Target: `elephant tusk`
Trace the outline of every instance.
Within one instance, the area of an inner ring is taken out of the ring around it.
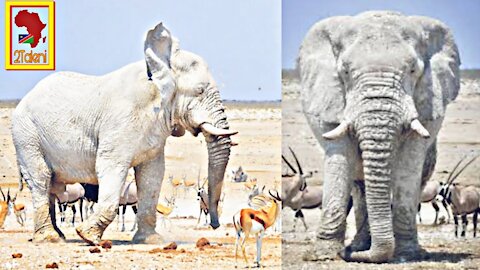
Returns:
[[[218,128],[209,123],[205,123],[201,125],[202,130],[212,135],[219,136],[230,136],[234,135],[238,133],[238,131],[225,129]]]
[[[418,119],[414,119],[411,123],[410,125],[411,129],[417,132],[421,137],[426,138],[430,138],[430,134],[426,128],[422,125]]]
[[[330,131],[323,134],[322,135],[323,138],[329,140],[337,139],[341,137],[347,133],[348,131],[348,125],[346,121],[342,121],[336,128]]]

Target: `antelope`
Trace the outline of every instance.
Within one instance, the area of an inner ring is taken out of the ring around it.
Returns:
[[[171,226],[171,222],[169,218],[170,214],[171,214],[175,207],[175,198],[173,195],[170,199],[170,200],[165,197],[165,201],[168,203],[166,205],[160,204],[162,203],[157,204],[156,208],[157,212],[161,214],[162,216],[162,218],[163,226],[166,227],[166,221],[167,219],[170,224],[170,228]]]
[[[261,259],[261,254],[262,240],[265,230],[274,224],[279,213],[278,200],[279,200],[278,191],[276,196],[269,191],[270,197],[262,194],[252,198],[256,205],[263,205],[260,209],[246,208],[242,209],[233,216],[233,222],[236,232],[235,257],[235,268],[237,268],[238,249],[240,245],[246,265],[250,268],[246,254],[245,247],[246,242],[251,233],[256,236],[256,246],[257,254],[255,263],[256,267],[260,267]]]
[[[246,182],[248,177],[248,176],[243,170],[242,166],[239,166],[236,170],[232,170],[232,181],[235,182]]]
[[[307,184],[306,179],[312,177],[313,173],[312,171],[307,175],[305,175],[299,161],[292,148],[288,147],[293,156],[297,166],[296,170],[283,154],[282,157],[283,160],[294,174],[282,174],[282,207],[289,207],[295,211],[295,216],[293,230],[295,231],[297,220],[300,219],[304,225],[306,232],[308,229],[302,210],[304,204],[304,193],[307,188]],[[320,190],[314,187],[313,192],[307,192],[309,201],[305,203],[311,206],[316,206],[321,208],[322,194],[321,187]]]
[[[176,198],[177,194],[177,189],[182,185],[182,181],[178,179],[175,178],[174,180],[173,175],[169,175],[168,179],[173,188],[173,194]]]
[[[131,206],[135,216],[134,224],[131,231],[135,231],[137,223],[136,217],[137,213],[137,202],[138,204],[137,187],[134,181],[129,181],[124,183],[121,194],[119,204],[119,208],[117,214],[119,215],[119,219],[117,221],[117,229],[119,225],[120,219],[121,217],[122,221],[122,225],[121,232],[125,231],[125,215],[127,206]],[[122,208],[122,211],[119,209]]]
[[[93,210],[94,204],[98,202],[98,191],[99,187],[98,185],[88,184],[82,184],[83,188],[84,186],[85,194],[83,198],[82,199],[87,202],[84,202],[84,211],[86,218],[87,220],[89,215],[93,213]]]
[[[72,226],[75,226],[75,222],[76,208],[75,204],[78,202],[79,204],[81,220],[83,223],[83,214],[82,210],[83,202],[82,198],[84,197],[85,193],[83,186],[79,183],[73,184],[67,184],[64,192],[56,193],[55,195],[57,199],[59,205],[60,215],[60,219],[61,225],[65,225],[65,214],[67,207],[71,208],[73,213],[72,220]]]
[[[437,221],[439,213],[439,206],[438,206],[436,198],[442,188],[443,184],[443,182],[432,180],[433,181],[428,181],[423,189],[421,194],[421,198],[420,202],[418,206],[418,212],[419,222],[422,223],[422,219],[420,214],[421,204],[422,203],[426,203],[431,202],[432,205],[435,210],[435,218],[433,224],[437,224]],[[450,221],[450,213],[448,209],[448,205],[446,201],[442,200],[441,202],[444,208],[447,213],[448,218],[447,223],[451,222]]]
[[[3,229],[4,223],[8,213],[9,209],[9,201],[8,196],[6,197],[1,188],[0,186],[0,191],[4,200],[0,201],[0,229]]]
[[[21,203],[16,203],[16,201],[18,193],[17,192],[13,198],[10,197],[9,190],[7,193],[7,201],[9,201],[9,213],[12,209],[16,217],[17,222],[22,226],[24,226],[26,221],[26,218],[25,205]]]
[[[248,204],[251,208],[252,207],[251,203],[253,198],[257,196],[258,195],[263,194],[265,187],[264,185],[261,190],[261,192],[257,185],[254,185],[252,189],[251,190],[250,194],[248,196]]]
[[[295,231],[298,219],[300,219],[305,227],[305,231],[308,231],[308,227],[306,223],[302,209],[315,209],[317,208],[322,209],[323,190],[321,186],[311,186],[307,185],[306,179],[313,177],[313,172],[310,171],[308,174],[304,174],[302,167],[295,153],[291,147],[288,147],[294,159],[297,166],[297,169],[282,155],[283,160],[294,174],[282,174],[282,207],[289,207],[296,212],[293,227],[293,231]],[[347,216],[350,211],[353,204],[351,196],[347,208]]]
[[[437,197],[437,201],[445,201],[451,205],[453,215],[455,224],[455,236],[458,237],[458,220],[457,216],[460,215],[462,219],[462,228],[461,237],[465,237],[466,228],[468,224],[467,215],[473,213],[473,227],[474,225],[473,237],[476,237],[478,215],[480,212],[480,194],[476,188],[472,186],[461,186],[454,183],[455,179],[478,157],[478,155],[469,160],[454,176],[454,173],[458,167],[466,157],[462,158],[453,169],[448,178],[446,184],[443,185]]]

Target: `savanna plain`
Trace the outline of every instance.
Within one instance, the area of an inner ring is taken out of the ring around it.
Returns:
[[[299,220],[296,231],[292,231],[295,213],[290,209],[284,209],[282,213],[282,226],[284,230],[282,237],[282,259],[284,269],[465,269],[480,269],[480,237],[473,238],[472,214],[468,216],[468,224],[465,238],[456,238],[454,234],[454,223],[452,218],[447,224],[447,215],[440,203],[439,224],[433,225],[435,214],[434,209],[430,203],[424,203],[421,208],[422,224],[417,219],[419,243],[425,251],[420,255],[421,259],[413,262],[398,262],[386,264],[376,264],[348,263],[339,258],[334,260],[318,262],[308,262],[302,261],[302,257],[311,247],[310,242],[315,239],[316,233],[320,220],[320,209],[304,210],[305,219],[309,227],[307,232]],[[480,154],[480,77],[480,70],[466,70],[461,73],[461,89],[458,98],[448,106],[445,120],[438,136],[438,151],[436,168],[431,180],[445,181],[455,165],[464,155],[472,156]],[[313,177],[306,180],[309,186],[321,185],[323,181],[323,151],[310,129],[302,112],[301,103],[299,99],[300,84],[298,76],[294,70],[284,70],[282,85],[283,90],[282,103],[283,138],[282,143],[283,153],[288,153],[288,158],[293,160],[288,149],[289,145],[295,151],[305,171],[313,171]],[[480,160],[476,159],[455,181],[460,185],[473,185],[480,189]],[[347,244],[352,240],[356,230],[353,210],[347,218],[347,231],[346,240]],[[287,167],[284,163],[282,172],[286,173]]]
[[[231,171],[241,166],[250,179],[256,178],[258,186],[266,185],[266,189],[280,189],[281,110],[279,102],[253,103],[226,102],[226,111],[230,126],[240,132],[234,141],[239,144],[233,148],[223,186],[224,194],[222,213],[220,219],[221,227],[215,230],[206,225],[203,216],[198,225],[199,205],[196,187],[185,188],[184,184],[175,188],[168,179],[169,175],[174,179],[192,181],[196,183],[199,171],[201,179],[207,176],[207,164],[208,158],[202,135],[195,137],[189,134],[179,138],[171,137],[167,140],[166,153],[166,169],[159,203],[166,204],[165,198],[170,198],[175,195],[175,206],[168,219],[157,213],[157,230],[166,240],[165,245],[132,244],[134,216],[132,209],[127,206],[126,229],[123,233],[117,224],[118,216],[106,230],[103,239],[113,241],[110,250],[99,247],[100,253],[91,253],[90,247],[78,237],[71,223],[72,213],[68,208],[66,214],[66,225],[60,227],[67,239],[65,243],[49,244],[37,244],[30,241],[33,234],[33,208],[28,187],[19,193],[16,202],[25,204],[27,221],[24,227],[18,224],[13,213],[7,217],[3,229],[0,229],[0,269],[45,269],[47,265],[55,263],[59,269],[231,269],[234,265],[235,231],[232,222],[233,215],[244,207],[248,207],[249,186],[244,183],[231,182]],[[0,185],[5,192],[9,189],[12,196],[18,192],[18,174],[14,149],[11,134],[11,118],[16,102],[0,102]],[[269,228],[263,240],[262,257],[262,265],[268,269],[281,269],[281,222],[275,225]],[[254,236],[247,243],[247,256],[252,267],[256,253]],[[198,247],[196,242],[201,238],[206,238],[210,244]],[[177,249],[163,249],[171,242],[176,242]],[[246,267],[243,258],[239,256],[238,267]],[[76,224],[80,224],[80,216],[77,210]],[[13,258],[13,254],[21,254],[21,258]]]

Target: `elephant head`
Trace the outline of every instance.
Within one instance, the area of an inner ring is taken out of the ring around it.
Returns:
[[[304,91],[303,102],[304,112],[318,118],[323,127],[337,127],[323,134],[323,140],[333,140],[347,135],[358,144],[362,159],[366,191],[367,208],[372,239],[371,250],[351,253],[351,260],[377,262],[388,261],[393,255],[395,246],[392,219],[390,186],[392,179],[391,172],[394,165],[396,152],[402,140],[410,140],[429,137],[434,130],[429,129],[429,122],[443,119],[447,103],[456,98],[459,88],[459,55],[450,30],[439,21],[424,17],[403,15],[388,11],[383,12],[368,12],[352,17],[348,16],[334,17],[319,22],[311,28],[301,47],[298,62]]]
[[[221,194],[225,170],[229,159],[231,144],[230,136],[238,133],[230,129],[218,89],[205,61],[200,57],[192,53],[179,49],[177,41],[172,38],[169,31],[160,23],[153,29],[148,32],[145,42],[145,56],[148,74],[160,93],[164,107],[170,109],[169,127],[173,136],[183,136],[186,129],[195,136],[202,132],[207,143],[209,159],[208,173],[209,205],[211,225],[215,230],[219,226],[217,207]]]

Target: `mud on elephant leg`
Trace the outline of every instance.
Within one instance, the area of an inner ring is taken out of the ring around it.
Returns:
[[[38,157],[36,154],[30,155],[26,153],[23,160],[24,164],[20,164],[21,171],[31,191],[34,209],[34,229],[33,242],[58,242],[62,241],[64,237],[59,230],[56,229],[56,224],[51,222],[55,220],[54,212],[55,200],[52,201],[49,193],[51,186],[51,173],[43,157]],[[27,168],[36,168],[31,170]]]
[[[156,213],[156,205],[159,197],[164,174],[164,156],[162,155],[156,159],[141,165],[135,167],[135,177],[137,182],[138,202],[138,212],[137,216],[138,224],[138,229],[133,238],[133,242],[139,243],[156,244],[163,244],[164,240],[155,230],[157,218]]]
[[[119,204],[121,189],[125,181],[128,169],[127,165],[124,166],[114,165],[115,166],[103,165],[107,162],[102,162],[97,159],[97,174],[99,185],[98,210],[85,221],[75,228],[77,233],[85,242],[91,245],[97,245],[100,241],[103,234],[106,228],[116,217]]]
[[[355,180],[353,186],[352,195],[354,203],[356,227],[357,231],[355,236],[348,248],[351,251],[361,251],[370,249],[371,243],[371,238],[369,226],[367,209],[365,193],[365,184],[363,180]]]
[[[395,238],[395,258],[399,260],[413,260],[418,258],[421,254],[421,249],[418,242],[416,220],[418,205],[420,199],[422,171],[426,152],[425,141],[421,141],[410,140],[403,146],[398,154],[398,164],[394,171],[394,180],[392,184],[393,202],[392,200],[393,222],[393,227]]]
[[[313,242],[313,250],[308,251],[302,258],[307,261],[313,261],[331,259],[335,258],[340,251],[344,248],[344,244],[346,228],[347,207],[350,197],[353,179],[353,175],[348,157],[350,154],[347,149],[349,143],[344,143],[344,146],[334,147],[326,151],[324,175],[323,198],[322,202],[323,208],[320,227],[316,238]]]

